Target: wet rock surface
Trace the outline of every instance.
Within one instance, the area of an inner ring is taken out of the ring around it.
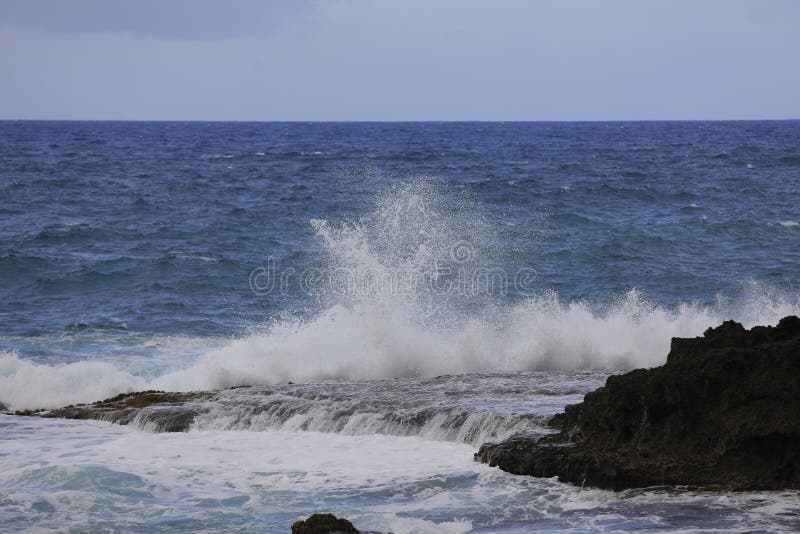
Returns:
[[[296,430],[352,434],[376,434],[402,436],[423,436],[430,439],[464,442],[477,446],[488,441],[497,441],[520,432],[540,432],[549,417],[528,412],[543,408],[551,414],[602,383],[606,375],[598,373],[533,373],[440,376],[436,378],[362,381],[335,380],[297,384],[262,386],[242,386],[210,392],[172,393],[149,391],[125,394],[99,402],[88,403],[56,409],[15,411],[17,415],[105,420],[121,424],[134,424],[150,431],[178,431],[188,429],[227,431]],[[520,402],[520,393],[526,394]]]
[[[299,520],[294,523],[291,528],[292,534],[332,534],[339,533],[346,534],[356,533],[360,532],[355,528],[351,522],[343,518],[338,518],[332,514],[314,514],[304,520]]]
[[[188,430],[197,415],[205,409],[202,403],[212,398],[214,394],[209,392],[172,393],[160,391],[145,391],[123,394],[90,404],[79,404],[52,410],[18,411],[14,415],[34,415],[46,418],[86,419],[101,420],[123,425],[131,424],[135,421],[143,427],[162,432],[182,432]]]
[[[665,485],[682,485],[725,490],[800,489],[800,319],[793,316],[782,319],[776,327],[755,327],[748,331],[732,320],[706,331],[702,337],[689,339],[673,338],[666,365],[650,369],[640,369],[607,378],[606,385],[586,395],[583,403],[567,406],[564,412],[553,417],[549,424],[558,432],[544,437],[514,437],[496,444],[483,444],[475,458],[510,473],[543,477],[557,476],[563,481],[611,489]]]

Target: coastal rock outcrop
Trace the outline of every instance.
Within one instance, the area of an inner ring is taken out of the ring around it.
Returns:
[[[665,365],[608,377],[606,385],[586,395],[582,403],[566,407],[564,412],[553,417],[549,424],[558,432],[539,438],[518,436],[496,444],[483,444],[475,458],[510,473],[543,477],[558,476],[562,481],[617,490],[666,484],[730,490],[800,489],[800,318],[792,316],[782,319],[776,327],[755,327],[748,331],[733,320],[707,330],[701,338],[674,338]]]
[[[338,518],[332,514],[328,513],[326,514],[314,514],[303,520],[299,520],[294,523],[291,528],[292,534],[350,534],[359,532],[350,521],[343,518]]]
[[[15,415],[35,415],[46,418],[87,419],[101,420],[123,425],[129,424],[135,421],[140,425],[162,432],[180,432],[187,431],[198,414],[202,402],[211,398],[214,393],[204,392],[175,393],[159,391],[145,391],[141,392],[121,394],[114,397],[93,403],[73,405],[57,409],[15,412]]]

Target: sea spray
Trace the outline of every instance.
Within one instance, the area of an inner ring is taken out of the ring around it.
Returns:
[[[398,377],[423,377],[458,373],[528,371],[542,369],[594,369],[611,371],[662,364],[673,336],[695,336],[726,319],[735,319],[748,327],[758,324],[775,324],[782,316],[800,313],[799,298],[756,283],[747,283],[739,296],[721,297],[712,305],[689,302],[665,308],[633,289],[606,304],[564,299],[550,289],[535,287],[535,276],[527,276],[524,289],[514,285],[519,270],[535,270],[535,265],[509,265],[509,254],[496,248],[495,231],[472,201],[425,180],[415,180],[391,188],[378,195],[372,212],[358,220],[333,223],[318,219],[310,222],[328,254],[327,283],[315,288],[319,311],[306,318],[280,318],[263,328],[218,347],[203,350],[158,373],[147,367],[125,370],[111,363],[90,361],[50,366],[10,357],[0,358],[0,401],[12,409],[49,408],[71,403],[93,401],[122,392],[148,388],[182,391],[333,379],[367,380]],[[506,273],[485,284],[474,283],[486,271]],[[346,275],[346,284],[337,286],[335,273]]]

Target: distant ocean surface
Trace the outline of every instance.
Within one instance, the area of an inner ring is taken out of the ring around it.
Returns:
[[[661,489],[614,493],[506,474],[471,461],[479,443],[520,432],[542,432],[542,420],[602,384],[609,373],[664,363],[672,336],[695,336],[729,318],[753,327],[800,312],[800,121],[736,122],[484,123],[272,123],[0,122],[0,402],[5,410],[52,408],[144,389],[183,391],[259,385],[258,398],[238,390],[183,435],[95,422],[41,420],[0,415],[0,530],[256,531],[286,532],[294,520],[317,511],[333,511],[362,528],[398,532],[514,532],[578,530],[800,530],[800,498],[797,493],[711,494]]]

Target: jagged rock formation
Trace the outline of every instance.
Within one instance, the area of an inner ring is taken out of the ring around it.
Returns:
[[[497,444],[484,444],[475,458],[512,473],[544,477],[558,476],[562,481],[613,489],[659,485],[684,485],[733,490],[800,488],[800,320],[795,316],[783,318],[776,327],[755,327],[748,331],[732,320],[706,331],[703,337],[689,339],[673,338],[666,364],[652,369],[640,369],[608,378],[605,386],[586,395],[582,403],[566,407],[565,412],[554,417],[549,424],[559,432],[542,438],[516,437]]]
[[[340,533],[345,534],[358,534],[359,531],[353,526],[351,522],[343,518],[338,518],[332,514],[314,514],[304,520],[299,520],[294,523],[291,528],[292,534],[336,534]]]

